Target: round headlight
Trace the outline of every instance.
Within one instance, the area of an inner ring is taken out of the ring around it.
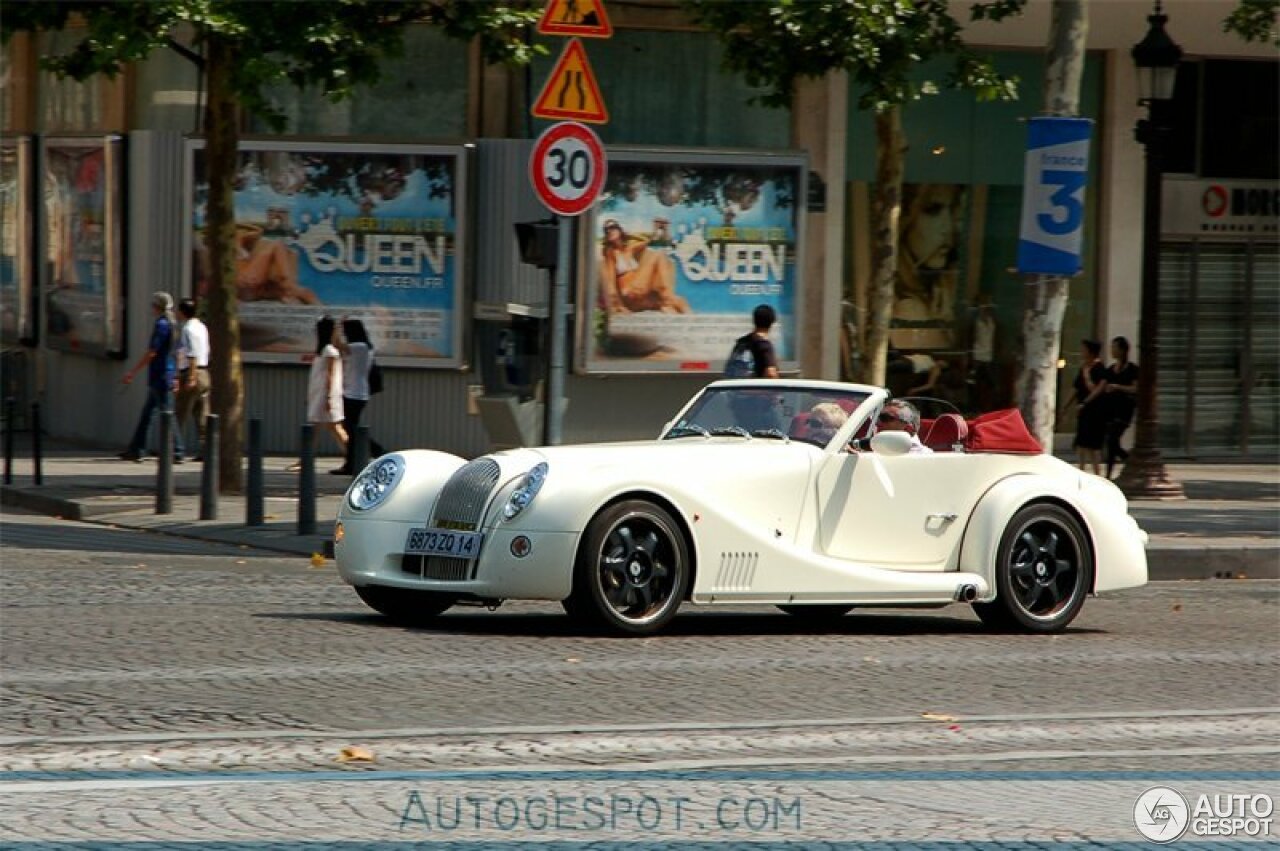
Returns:
[[[503,515],[508,520],[513,519],[531,503],[539,491],[548,473],[548,465],[544,462],[540,462],[531,469],[523,478],[512,493],[503,509]]]
[[[404,468],[403,463],[399,456],[391,455],[379,459],[365,468],[357,477],[348,491],[348,503],[355,510],[368,510],[376,507],[384,501],[402,478]]]

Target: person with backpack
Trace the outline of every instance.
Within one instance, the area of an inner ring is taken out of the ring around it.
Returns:
[[[333,475],[354,475],[360,471],[354,468],[354,452],[355,438],[362,414],[372,395],[370,376],[374,369],[374,358],[373,349],[362,320],[347,318],[342,320],[342,338],[338,345],[342,355],[343,367],[343,387],[342,398],[344,423],[348,436],[345,461],[342,466],[330,471]],[[372,459],[385,454],[384,447],[371,437],[369,447]]]
[[[724,376],[731,378],[771,378],[775,379],[780,377],[775,350],[769,338],[770,330],[777,317],[775,309],[767,304],[761,304],[753,310],[754,331],[736,340],[725,367]]]

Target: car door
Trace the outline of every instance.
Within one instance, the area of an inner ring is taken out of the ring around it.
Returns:
[[[916,571],[956,570],[959,547],[965,526],[979,497],[990,487],[992,471],[989,457],[962,453],[911,454],[895,456],[866,452],[838,454],[829,459],[817,478],[819,546],[830,556],[887,568]]]

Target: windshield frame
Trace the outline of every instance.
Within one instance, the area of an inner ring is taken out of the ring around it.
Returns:
[[[743,390],[776,397],[766,407],[779,409],[757,412],[764,416],[749,433],[775,428],[787,437],[781,439],[761,434],[736,439],[772,443],[801,443],[831,453],[844,449],[861,426],[888,398],[887,390],[868,385],[823,381],[760,379],[718,381],[702,389],[662,429],[657,439],[663,441],[685,438],[707,440],[713,437],[734,437],[713,432],[735,425],[746,427],[748,423],[741,421],[741,409],[734,408],[728,422],[719,422],[716,418],[724,419],[734,398],[750,398]],[[797,415],[810,412],[814,404],[824,401],[844,401],[853,405],[845,422],[824,445],[803,437],[791,436]],[[707,430],[707,435],[698,434],[698,428]],[[708,405],[718,405],[719,409],[708,409]]]

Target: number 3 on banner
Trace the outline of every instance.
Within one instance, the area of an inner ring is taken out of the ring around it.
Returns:
[[[1048,199],[1055,212],[1038,214],[1037,221],[1041,229],[1046,233],[1054,235],[1064,235],[1074,232],[1081,226],[1084,212],[1082,196],[1087,179],[1087,173],[1082,171],[1058,170],[1045,170],[1042,174],[1042,183],[1058,187]],[[1059,215],[1058,210],[1066,211],[1064,215]]]

